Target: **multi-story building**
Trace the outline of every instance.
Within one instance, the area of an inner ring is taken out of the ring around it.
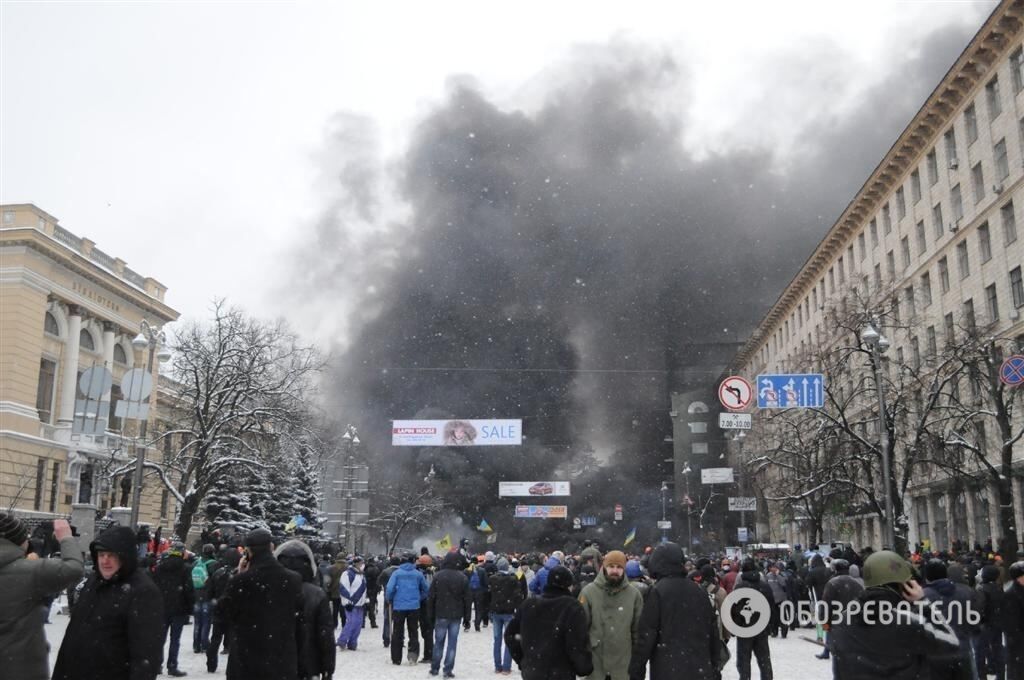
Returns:
[[[134,272],[120,259],[106,254],[87,238],[77,236],[59,225],[57,219],[32,204],[0,206],[0,428],[0,506],[30,516],[64,516],[106,509],[119,490],[111,487],[110,473],[132,459],[137,423],[116,417],[116,405],[121,397],[121,376],[134,367],[146,367],[148,353],[135,351],[132,344],[143,320],[156,327],[175,320],[179,314],[164,302],[166,288],[156,280]],[[111,372],[114,384],[98,399],[107,405],[104,413],[92,413],[74,426],[76,407],[82,412],[81,375],[96,366]],[[156,524],[160,519],[160,490],[158,484],[146,484],[140,519]],[[157,417],[155,389],[148,419]],[[154,385],[158,366],[153,366]]]
[[[874,321],[891,342],[888,364],[909,367],[907,372],[948,370],[950,364],[935,360],[967,330],[976,338],[999,338],[1001,351],[1024,353],[1024,282],[1024,47],[1024,3],[1007,0],[998,5],[776,301],[732,362],[732,370],[753,380],[756,375],[819,372],[822,353],[856,343],[856,324]],[[911,482],[903,497],[909,543],[945,549],[958,538],[972,544],[1000,537],[995,485],[967,455],[962,473],[923,464],[911,469]],[[867,444],[878,440],[878,428],[872,427],[877,408],[871,370],[862,348],[848,355],[855,371],[841,385],[831,385],[835,399],[847,399],[864,415],[853,432]],[[883,543],[879,514],[847,505],[840,516],[830,518],[824,537],[877,547]],[[771,539],[806,543],[810,537],[799,513],[775,503],[770,509]],[[767,413],[755,413],[755,428],[745,445],[748,456],[771,450],[775,445]],[[1018,443],[1014,456],[1013,500],[1017,527],[1024,526],[1022,474],[1024,447]],[[979,430],[991,453],[998,450],[1000,443],[992,427]],[[1016,432],[1023,426],[1019,406],[1012,420]],[[958,395],[959,383],[948,383],[948,394]],[[876,487],[882,482],[876,478],[858,481]],[[785,471],[764,471],[785,478]],[[889,381],[899,382],[889,368]],[[905,407],[912,419],[915,407]]]

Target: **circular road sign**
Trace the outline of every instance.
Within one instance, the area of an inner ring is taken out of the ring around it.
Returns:
[[[1000,380],[1005,384],[1011,386],[1017,386],[1024,383],[1024,355],[1016,354],[1007,358],[1001,365],[999,373]]]
[[[87,369],[82,373],[79,379],[79,387],[82,393],[88,399],[99,399],[105,394],[110,392],[112,385],[112,375],[110,371],[104,367],[100,366],[95,366]]]
[[[744,378],[737,376],[730,376],[723,380],[719,387],[718,394],[721,404],[727,409],[735,411],[743,410],[750,404],[753,393],[750,383]]]

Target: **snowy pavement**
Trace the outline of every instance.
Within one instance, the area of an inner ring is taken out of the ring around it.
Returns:
[[[395,666],[391,664],[388,650],[383,646],[380,629],[363,629],[358,650],[338,652],[335,678],[373,678],[377,680],[429,680],[429,664]],[[770,639],[774,676],[779,680],[811,680],[831,678],[830,662],[814,658],[820,647],[799,637],[815,635],[812,629],[800,629],[791,633],[787,639]],[[480,680],[494,678],[491,629],[484,629],[479,633],[472,630],[460,634],[454,673],[458,680]],[[192,628],[190,624],[183,630],[179,658],[179,668],[187,672],[189,678],[208,679],[223,678],[228,657],[221,654],[218,673],[206,672],[205,655],[192,653]],[[57,613],[60,603],[55,603],[50,625],[46,625],[46,633],[51,646],[50,659],[51,670],[69,620],[68,616]],[[738,680],[735,664],[735,641],[729,644],[733,657],[723,675],[723,680]],[[759,678],[756,663],[752,658],[753,678]],[[513,677],[520,677],[513,662]]]

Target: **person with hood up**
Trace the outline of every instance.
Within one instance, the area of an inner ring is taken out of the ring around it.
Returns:
[[[405,631],[407,627],[409,636],[407,662],[411,666],[418,663],[419,645],[419,623],[422,601],[427,597],[428,589],[425,577],[415,566],[416,554],[407,553],[403,562],[392,574],[385,590],[385,600],[392,605],[392,630],[390,650],[392,663],[401,666]]]
[[[684,556],[682,548],[678,544],[667,542],[659,545],[653,552],[648,563],[648,569],[655,582],[647,596],[641,615],[637,640],[633,647],[629,668],[629,679],[644,680],[648,663],[650,663],[650,680],[676,680],[684,675],[690,680],[720,680],[719,659],[721,646],[714,609],[705,591],[684,573]]]
[[[959,647],[957,637],[949,626],[928,616],[927,610],[913,605],[924,598],[924,591],[913,578],[912,568],[906,560],[891,550],[874,551],[864,562],[862,572],[865,588],[858,596],[859,609],[834,630],[831,645],[834,658],[833,667],[837,680],[875,680],[882,678],[893,680],[922,680],[930,677],[928,659],[933,655],[956,653]],[[882,611],[890,611],[891,617],[883,618]]]
[[[953,680],[974,680],[976,668],[973,656],[972,639],[979,629],[977,623],[970,623],[981,619],[982,607],[979,594],[963,583],[957,583],[948,578],[948,568],[946,563],[937,559],[931,559],[925,564],[924,573],[926,584],[924,588],[925,595],[941,613],[943,620],[949,622],[959,641],[959,649],[945,654],[934,654],[929,657],[932,680],[948,679]]]
[[[554,568],[561,565],[561,561],[556,556],[552,555],[543,564],[542,568],[537,571],[535,576],[529,584],[529,592],[536,597],[542,595],[547,581],[548,573]]]
[[[740,680],[749,680],[751,676],[750,659],[752,652],[756,659],[761,680],[771,680],[773,676],[769,643],[769,625],[754,637],[745,637],[737,636],[736,663]],[[740,575],[733,592],[751,589],[758,591],[767,600],[772,610],[772,619],[777,615],[773,611],[777,609],[772,591],[766,582],[762,581],[756,564],[752,558],[745,558],[741,564]]]
[[[489,614],[493,627],[493,659],[496,673],[511,674],[511,652],[504,640],[504,632],[524,597],[521,581],[513,574],[510,563],[503,557],[498,559],[496,564],[497,570],[489,579]]]
[[[636,641],[644,602],[639,590],[631,586],[625,572],[627,560],[625,554],[614,549],[604,556],[601,569],[593,581],[582,588],[579,598],[590,623],[588,631],[594,668],[589,680],[628,680],[632,647]]]
[[[160,669],[164,618],[161,592],[145,571],[137,568],[138,558],[135,532],[127,527],[115,526],[102,532],[89,546],[91,556],[96,568],[86,581],[67,627],[51,677],[55,680],[154,680]]]
[[[578,676],[588,676],[594,671],[588,635],[588,624],[585,610],[572,596],[573,574],[565,567],[558,565],[548,570],[547,583],[540,597],[528,598],[517,611],[505,631],[505,641],[525,680],[573,680]]]
[[[364,610],[367,600],[367,584],[363,571],[364,561],[362,557],[357,555],[351,559],[345,573],[341,575],[338,586],[342,607],[346,614],[346,622],[337,640],[337,646],[342,650],[357,650],[358,640],[364,623]]]
[[[58,519],[53,522],[53,535],[60,543],[60,558],[25,560],[28,543],[28,534],[25,525],[14,515],[0,511],[0,669],[10,677],[22,680],[45,680],[49,679],[48,646],[44,630],[44,622],[47,599],[81,579],[83,572],[82,553],[67,521]]]
[[[277,561],[287,569],[299,575],[302,581],[303,610],[302,614],[303,626],[302,636],[300,640],[297,671],[299,680],[327,680],[333,677],[335,669],[334,626],[328,597],[322,586],[318,585],[317,569],[312,551],[306,543],[294,539],[285,542],[274,551]]]
[[[863,583],[849,574],[851,566],[847,560],[839,558],[833,560],[831,566],[836,574],[827,582],[822,595],[825,611],[829,613],[830,619],[827,624],[826,647],[817,658],[827,659],[830,655],[830,649],[829,645],[833,629],[843,624],[846,611],[851,602],[855,601],[863,589]],[[834,611],[837,616],[830,616]]]
[[[194,588],[191,573],[192,569],[184,560],[185,545],[179,541],[174,541],[170,549],[159,556],[153,574],[153,579],[160,591],[163,599],[164,623],[163,641],[166,645],[169,636],[170,642],[167,652],[167,675],[174,677],[182,677],[188,674],[178,669],[178,656],[182,631],[186,621],[195,603]]]
[[[267,529],[256,529],[245,536],[245,554],[240,561],[237,575],[228,582],[227,590],[217,604],[231,631],[226,677],[230,680],[296,680],[299,666],[299,645],[305,633],[302,577],[282,565],[274,558],[272,536]]]
[[[370,556],[365,565],[363,571],[367,586],[366,596],[367,602],[365,610],[366,618],[368,618],[371,630],[378,628],[377,619],[377,611],[378,597],[380,592],[379,577],[381,573],[381,569],[376,559]]]
[[[433,654],[431,660],[430,674],[436,676],[441,671],[442,659],[444,678],[453,678],[459,634],[460,623],[465,622],[467,626],[471,616],[472,598],[469,586],[468,578],[462,570],[463,558],[458,552],[450,551],[444,556],[441,568],[436,574],[429,585],[426,608],[433,621],[434,631]]]

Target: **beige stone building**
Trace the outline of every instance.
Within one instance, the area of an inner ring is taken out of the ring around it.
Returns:
[[[812,357],[815,350],[849,340],[848,328],[841,339],[835,315],[856,307],[893,305],[912,321],[910,328],[882,330],[893,344],[887,356],[916,361],[936,355],[955,325],[976,323],[986,336],[1007,338],[1010,351],[1024,352],[1024,282],[1024,48],[1024,4],[1006,0],[995,9],[756,328],[731,365],[733,371],[752,380],[758,375],[820,372]],[[999,535],[994,487],[980,475],[965,487],[953,485],[949,476],[934,470],[916,477],[905,500],[910,544],[927,541],[932,547],[945,548],[958,537],[972,544]],[[879,520],[867,513],[834,519],[824,537],[877,547],[883,543]],[[780,508],[769,503],[765,540],[807,543],[809,536],[799,516],[784,516]],[[1024,527],[1022,476],[1024,472],[1024,444],[1016,445],[1013,488],[1017,527]],[[770,446],[771,431],[756,425],[745,445],[748,457]],[[1022,409],[1018,406],[1015,427],[1019,430]],[[754,423],[768,419],[755,410]],[[876,430],[867,430],[864,437],[877,439]],[[998,446],[989,430],[990,451]],[[867,400],[864,410],[878,408]]]
[[[0,206],[0,429],[0,506],[28,516],[84,516],[120,503],[120,491],[108,473],[133,458],[137,421],[115,417],[115,405],[122,396],[121,379],[129,369],[146,366],[147,353],[134,351],[131,340],[139,333],[142,320],[159,327],[178,318],[178,313],[164,302],[166,288],[156,280],[136,273],[123,261],[100,250],[94,243],[59,226],[58,220],[32,204]],[[72,427],[77,404],[83,397],[78,378],[92,367],[106,367],[113,375],[113,387],[101,396],[111,405]],[[144,486],[141,519],[155,524],[174,515],[159,484],[148,481]],[[158,410],[154,393],[148,419],[155,421]]]

